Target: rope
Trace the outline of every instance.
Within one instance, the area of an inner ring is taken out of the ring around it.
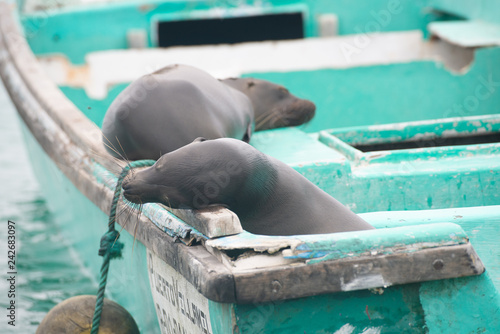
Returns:
[[[151,160],[140,160],[131,162],[125,167],[123,169],[118,179],[114,193],[109,217],[108,230],[101,239],[98,255],[103,256],[103,262],[100,273],[100,278],[101,276],[96,302],[95,310],[93,318],[91,334],[98,334],[103,305],[105,289],[107,281],[109,267],[111,259],[120,257],[124,244],[118,241],[119,236],[119,232],[115,230],[116,213],[118,202],[121,192],[122,183],[130,169],[134,168],[151,166],[157,161]]]

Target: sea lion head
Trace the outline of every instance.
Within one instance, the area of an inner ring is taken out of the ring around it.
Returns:
[[[290,93],[288,89],[283,86],[264,80],[252,78],[230,78],[221,81],[225,84],[242,92],[249,97],[254,108],[255,122],[255,131],[277,128],[292,126],[297,126],[306,123],[312,119],[315,113],[316,107],[314,103],[308,100],[299,98]]]
[[[236,207],[234,195],[240,192],[248,171],[247,164],[248,154],[247,150],[252,150],[251,146],[241,141],[228,138],[223,138],[215,140],[207,140],[199,138],[193,142],[179,149],[161,156],[153,166],[129,174],[122,183],[124,197],[131,202],[141,204],[152,202],[161,203],[173,208],[191,208],[198,209],[213,205],[219,205],[229,207]]]

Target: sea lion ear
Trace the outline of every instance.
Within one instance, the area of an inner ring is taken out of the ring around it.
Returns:
[[[192,142],[195,143],[202,142],[207,140],[207,139],[203,137],[199,137],[197,138]]]

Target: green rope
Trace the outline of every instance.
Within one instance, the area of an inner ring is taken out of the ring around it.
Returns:
[[[141,160],[131,162],[125,167],[123,169],[118,179],[114,193],[114,194],[109,217],[108,230],[101,239],[99,255],[103,257],[103,262],[100,273],[100,278],[101,276],[96,302],[95,310],[93,318],[91,334],[98,334],[104,299],[104,294],[107,281],[110,260],[114,258],[121,257],[121,251],[123,248],[123,243],[118,241],[119,236],[119,232],[115,230],[116,213],[118,202],[121,192],[122,183],[130,169],[134,168],[151,166],[157,161],[151,160]]]

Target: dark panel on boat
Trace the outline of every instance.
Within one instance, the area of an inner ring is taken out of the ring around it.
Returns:
[[[230,44],[255,41],[276,40],[297,39],[304,38],[303,18],[302,13],[295,13],[275,14],[217,19],[208,19],[158,22],[158,42],[160,47],[216,44]]]
[[[500,142],[500,133],[498,132],[493,133],[478,135],[450,137],[445,138],[441,137],[432,139],[413,141],[405,141],[390,143],[369,144],[365,145],[351,145],[362,152],[369,152],[387,150],[393,150],[410,149],[430,147],[448,146],[481,144],[492,143],[496,143]]]

